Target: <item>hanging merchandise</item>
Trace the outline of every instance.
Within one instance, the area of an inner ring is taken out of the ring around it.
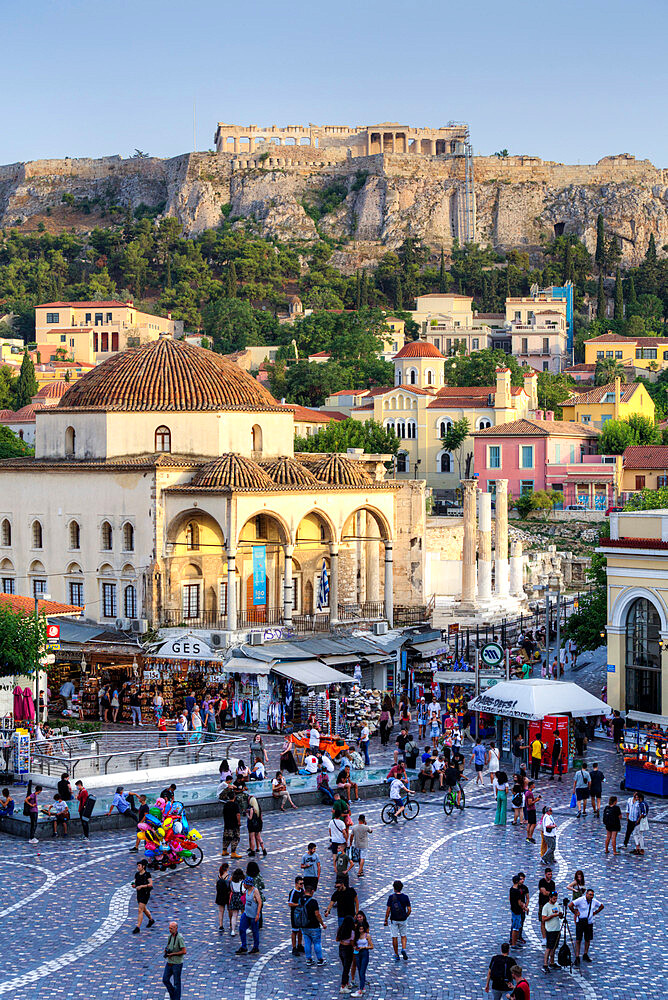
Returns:
[[[27,731],[23,730],[18,730],[12,735],[13,751],[13,768],[14,772],[18,777],[19,782],[22,783],[22,775],[30,773],[30,737]]]

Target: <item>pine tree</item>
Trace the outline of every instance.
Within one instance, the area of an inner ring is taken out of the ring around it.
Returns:
[[[403,310],[403,297],[402,290],[401,277],[397,275],[395,286],[395,308],[398,310]]]
[[[165,288],[171,288],[171,255],[169,251],[167,251],[166,260],[166,267]]]
[[[655,264],[657,260],[657,255],[655,238],[653,233],[650,235],[647,249],[645,259],[648,263]]]
[[[34,365],[25,351],[20,371],[14,387],[14,407],[16,411],[30,403],[32,398],[37,392],[39,387],[36,379]]]
[[[235,298],[237,293],[237,276],[234,261],[231,261],[228,269],[227,282],[227,298]]]
[[[621,321],[624,317],[624,306],[622,282],[619,266],[616,270],[614,297],[614,319]]]
[[[439,291],[444,294],[447,290],[447,282],[445,266],[444,253],[443,248],[441,248],[440,262],[439,283]]]
[[[597,234],[595,256],[596,263],[602,272],[606,261],[606,250],[605,231],[603,214],[599,213],[597,217]]]
[[[361,296],[361,302],[362,308],[366,308],[368,305],[369,294],[368,283],[368,279],[366,269],[362,269]]]
[[[631,305],[636,306],[638,301],[637,298],[634,279],[632,275],[630,275],[628,283],[628,305],[631,306]]]
[[[604,285],[604,283],[602,271],[599,275],[598,283],[597,302],[597,319],[604,319],[606,314],[606,299]]]
[[[361,284],[360,273],[359,268],[356,272],[355,302],[355,309],[359,311],[361,304]]]

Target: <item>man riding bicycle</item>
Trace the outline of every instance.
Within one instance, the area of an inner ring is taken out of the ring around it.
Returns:
[[[389,797],[394,806],[395,816],[395,820],[403,813],[409,796],[412,792],[408,786],[404,784],[402,780],[398,778],[394,778],[391,783],[390,788]]]
[[[457,788],[457,793],[456,797],[457,805],[459,808],[461,804],[461,782],[460,784],[461,775],[459,770],[453,763],[449,763],[445,770],[444,779],[446,787],[448,793],[453,794],[456,786]]]

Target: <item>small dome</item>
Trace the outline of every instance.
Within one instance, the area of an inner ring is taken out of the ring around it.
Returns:
[[[444,355],[433,345],[426,341],[418,340],[406,344],[394,357],[394,359],[419,358],[435,358],[445,360]]]
[[[206,488],[216,488],[233,487],[247,489],[273,489],[275,484],[266,472],[255,462],[250,459],[234,453],[227,453],[201,467],[194,476],[191,485]]]
[[[293,458],[286,456],[274,459],[262,461],[262,467],[276,485],[310,488],[321,486],[321,484],[314,474],[304,465]]]
[[[373,484],[373,480],[357,461],[348,458],[337,453],[316,457],[314,461],[309,461],[309,469],[316,478],[322,482],[331,485],[354,487],[365,487]]]
[[[39,389],[34,398],[37,400],[59,398],[63,396],[71,387],[71,384],[63,379],[58,379],[46,384]]]
[[[112,411],[160,411],[283,410],[265,388],[243,369],[212,351],[168,338],[163,338],[112,356],[85,375],[67,391],[58,404],[60,408]]]

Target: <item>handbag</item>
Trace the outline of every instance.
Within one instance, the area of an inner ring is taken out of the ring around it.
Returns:
[[[360,849],[354,846],[350,850],[350,856],[352,861],[359,864],[360,858]]]
[[[574,791],[571,798],[570,804],[569,808],[576,808],[577,804],[577,799],[575,791]]]
[[[30,805],[27,800],[25,800],[23,806],[23,814],[24,816],[28,816],[31,814],[31,810]]]

